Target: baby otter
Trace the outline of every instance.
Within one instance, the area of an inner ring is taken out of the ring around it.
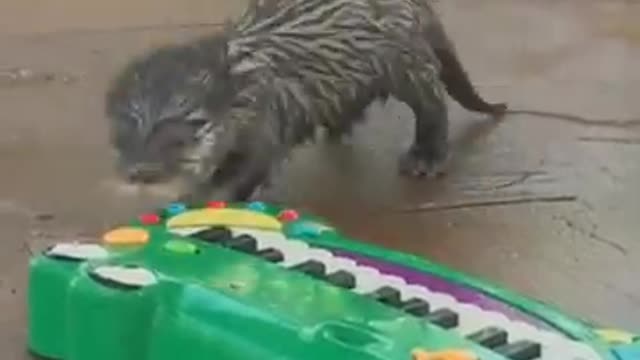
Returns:
[[[186,44],[161,48],[134,60],[116,78],[107,94],[106,110],[110,119],[112,142],[120,157],[119,163],[122,173],[132,182],[145,184],[162,182],[177,177],[187,180],[188,185],[180,196],[183,201],[199,201],[212,198],[230,201],[245,201],[269,180],[294,146],[314,138],[316,129],[323,128],[335,136],[347,134],[372,102],[392,96],[410,106],[416,116],[414,143],[399,159],[399,169],[405,175],[418,177],[435,175],[441,172],[448,155],[448,122],[446,100],[447,93],[469,110],[500,116],[506,109],[506,104],[489,104],[477,94],[441,24],[427,0],[263,0],[254,2],[240,19],[219,32]]]

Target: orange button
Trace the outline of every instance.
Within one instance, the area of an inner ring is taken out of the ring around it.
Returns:
[[[112,245],[142,245],[146,244],[149,240],[149,234],[146,230],[135,228],[127,227],[119,228],[106,233],[103,237],[103,241],[107,244]]]
[[[435,352],[429,352],[417,349],[412,352],[412,359],[415,360],[478,360],[478,357],[474,354],[468,351],[458,350],[451,350]]]

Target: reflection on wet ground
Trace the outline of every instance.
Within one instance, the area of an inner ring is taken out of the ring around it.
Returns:
[[[576,314],[615,325],[640,328],[640,289],[634,275],[639,269],[640,248],[634,239],[639,230],[640,196],[636,190],[640,177],[640,125],[614,126],[621,119],[640,119],[640,72],[636,71],[640,50],[639,6],[621,1],[579,3],[575,0],[545,2],[490,0],[475,2],[458,0],[439,4],[462,56],[479,88],[488,98],[508,101],[515,109],[571,114],[587,119],[611,119],[600,125],[552,117],[513,113],[498,123],[461,110],[457,104],[450,104],[454,157],[449,176],[437,181],[412,181],[396,176],[395,160],[410,142],[412,118],[406,106],[395,102],[370,108],[370,122],[359,130],[351,143],[339,145],[318,144],[297,150],[280,191],[287,202],[325,217],[355,237],[424,256],[552,302]],[[214,23],[235,10],[210,1],[189,0],[173,13],[176,3],[164,2],[152,12],[137,4],[128,15],[115,16],[116,2],[93,9],[80,7],[79,12],[52,10],[50,17],[43,9],[32,15],[33,4],[28,1],[2,12],[0,25],[7,30],[0,38],[3,50],[0,60],[0,167],[0,226],[3,238],[0,267],[0,349],[10,349],[4,359],[23,359],[25,270],[27,254],[63,237],[87,238],[162,201],[158,196],[133,196],[115,191],[102,111],[102,94],[110,75],[131,56],[159,43],[181,40],[212,29],[204,27],[165,26],[161,24]],[[28,14],[31,21],[17,21]]]

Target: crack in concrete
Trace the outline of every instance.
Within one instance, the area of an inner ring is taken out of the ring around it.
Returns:
[[[591,119],[572,114],[546,111],[530,110],[508,110],[505,114],[522,115],[527,115],[560,120],[576,124],[583,126],[592,127],[627,128],[640,127],[640,119],[621,119],[617,118],[605,119]]]
[[[588,230],[577,224],[570,219],[564,216],[557,216],[556,219],[561,221],[566,227],[582,235],[591,240],[606,246],[612,249],[616,250],[624,256],[628,255],[629,251],[626,247],[621,244],[617,242],[604,237],[597,233],[596,229]]]
[[[611,137],[601,137],[596,136],[592,137],[579,137],[578,140],[582,142],[608,143],[614,144],[627,145],[640,145],[640,138],[633,138]]]
[[[521,185],[528,181],[531,178],[535,176],[547,175],[547,172],[541,171],[525,171],[519,176],[511,180],[501,184],[494,185],[493,190],[500,190],[509,188],[514,186]]]
[[[13,38],[42,38],[56,36],[65,36],[77,34],[87,35],[88,34],[107,34],[130,33],[163,30],[180,30],[213,29],[217,29],[221,28],[226,24],[223,22],[194,22],[192,23],[156,24],[152,24],[135,26],[125,26],[114,28],[78,28],[57,30],[45,32],[41,32],[9,34],[5,36],[0,36],[0,38],[4,37]]]
[[[571,202],[577,201],[577,196],[573,195],[558,195],[554,196],[532,196],[512,197],[492,199],[468,200],[464,201],[447,203],[441,204],[433,202],[426,203],[411,207],[397,209],[396,212],[406,213],[421,212],[435,212],[449,210],[459,210],[484,207],[506,206],[511,205],[518,205],[536,203],[548,203]]]
[[[10,88],[18,86],[33,85],[40,85],[49,84],[58,81],[65,84],[69,84],[78,80],[79,76],[69,74],[57,73],[46,71],[38,71],[26,68],[13,68],[9,69],[0,69],[0,88]]]

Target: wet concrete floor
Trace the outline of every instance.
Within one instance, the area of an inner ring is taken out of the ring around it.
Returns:
[[[595,1],[457,0],[437,3],[474,81],[486,98],[508,101],[514,109],[567,113],[577,117],[555,118],[516,114],[496,123],[451,104],[452,139],[455,158],[449,177],[436,181],[409,181],[395,175],[395,159],[410,142],[412,118],[406,106],[394,103],[371,108],[369,124],[359,129],[352,145],[315,145],[297,151],[287,175],[286,202],[325,217],[354,237],[411,252],[496,282],[557,305],[571,313],[615,326],[640,330],[640,284],[635,279],[640,269],[640,246],[636,242],[640,221],[640,126],[624,119],[640,119],[640,74],[637,70],[640,46],[640,5],[625,1]],[[106,145],[102,98],[108,78],[132,56],[158,44],[182,40],[214,29],[205,25],[237,13],[243,4],[209,0],[120,2],[66,1],[66,6],[32,0],[0,4],[0,238],[0,358],[24,360],[26,267],[29,254],[62,239],[90,238],[162,201],[156,197],[127,196],[113,190],[111,154]],[[403,213],[396,210],[408,208],[423,210]],[[507,204],[522,199],[535,202]],[[507,199],[500,207],[491,202]]]

